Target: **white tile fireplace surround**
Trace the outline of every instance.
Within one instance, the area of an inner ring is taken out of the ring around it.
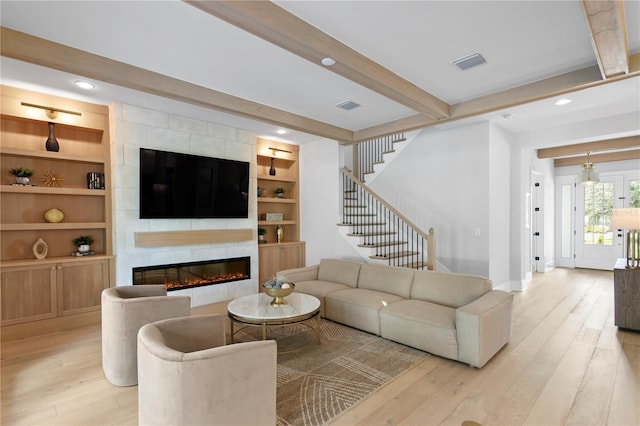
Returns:
[[[139,148],[141,147],[250,162],[250,193],[256,194],[256,173],[255,156],[256,138],[253,133],[205,121],[121,103],[113,103],[110,107],[112,150],[113,229],[114,253],[116,257],[116,286],[132,285],[132,269],[136,267],[249,256],[251,260],[251,279],[171,291],[170,295],[190,295],[192,307],[224,301],[257,292],[258,251],[257,240],[220,243],[142,247],[136,245],[135,233],[175,231],[208,231],[257,228],[256,216],[257,202],[255,197],[250,197],[248,219],[139,219]]]

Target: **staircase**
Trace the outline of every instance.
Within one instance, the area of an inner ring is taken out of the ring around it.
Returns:
[[[432,228],[426,233],[419,228],[386,202],[348,169],[342,168],[342,185],[344,197],[339,227],[341,235],[370,263],[379,263],[416,269],[435,270],[435,236]],[[362,171],[363,176],[367,173]]]
[[[354,171],[355,176],[362,181],[370,184],[381,171],[406,147],[408,143],[401,143],[408,141],[403,132],[396,134],[374,139],[361,142],[354,145]]]

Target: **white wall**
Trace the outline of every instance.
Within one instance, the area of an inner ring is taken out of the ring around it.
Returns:
[[[379,194],[422,229],[427,230],[431,227],[435,229],[437,258],[446,268],[454,272],[489,275],[489,135],[487,122],[443,131],[433,128],[423,130],[372,183],[372,189]]]
[[[483,123],[444,131],[431,128],[423,130],[373,182],[372,189],[381,195],[423,229],[436,228],[437,257],[446,267],[455,272],[472,273],[489,276],[489,208],[490,204],[489,177],[489,124]],[[331,147],[327,141],[319,141],[314,144],[301,146],[301,237],[307,241],[307,262],[312,263],[323,257],[338,257],[347,258],[357,256],[338,235],[336,224],[339,219],[339,170],[340,160],[339,149]],[[475,237],[477,228],[481,237]]]
[[[257,240],[233,243],[189,245],[149,248],[135,247],[134,236],[136,232],[257,228],[257,197],[250,197],[249,219],[139,219],[139,148],[142,147],[251,162],[250,192],[255,194],[257,189],[255,156],[256,138],[252,133],[206,121],[122,103],[114,103],[110,106],[113,203],[113,230],[114,252],[116,256],[116,286],[132,284],[132,267],[247,256],[251,257],[251,279],[235,282],[175,291],[170,293],[192,296],[192,306],[196,306],[223,301],[257,291]]]
[[[493,282],[494,287],[498,287],[510,290],[510,280],[509,259],[511,251],[510,224],[511,220],[510,179],[510,143],[512,139],[511,135],[498,126],[492,125],[490,129],[489,154],[489,222],[489,229],[485,237],[489,239],[489,276]]]
[[[316,264],[323,258],[360,259],[358,255],[337,232],[337,225],[340,220],[341,180],[340,165],[342,164],[340,148],[336,141],[322,139],[315,142],[306,144],[300,146],[300,210],[301,224],[300,228],[301,240],[306,242],[306,265]]]

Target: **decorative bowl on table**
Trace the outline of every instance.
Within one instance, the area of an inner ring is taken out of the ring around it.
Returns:
[[[279,281],[281,280],[271,279],[263,284],[264,291],[268,296],[273,297],[273,299],[270,304],[273,306],[279,306],[288,304],[284,297],[291,295],[290,294],[294,291],[295,287],[294,283]]]

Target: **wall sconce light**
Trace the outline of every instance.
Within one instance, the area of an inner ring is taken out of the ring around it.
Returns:
[[[45,110],[45,113],[48,118],[53,119],[57,118],[58,113],[63,113],[81,116],[81,113],[79,112],[67,110],[46,106],[39,105],[25,102],[21,102],[21,105],[24,106],[42,109]]]
[[[640,208],[614,208],[612,212],[610,228],[627,230],[626,247],[626,268],[633,269],[638,269],[640,266]]]
[[[589,186],[597,183],[600,181],[599,176],[599,172],[595,168],[593,164],[590,160],[590,152],[587,152],[587,162],[583,164],[583,170],[579,173],[577,181],[578,183]]]
[[[278,148],[270,147],[267,149],[271,150],[274,157],[277,155],[277,152],[292,153],[292,151],[290,151]]]

